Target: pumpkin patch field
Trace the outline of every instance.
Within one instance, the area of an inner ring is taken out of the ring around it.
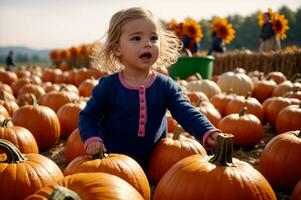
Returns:
[[[168,111],[166,112],[168,135],[158,143],[151,156],[148,168],[145,172],[135,160],[128,156],[112,152],[105,153],[101,152],[92,158],[85,155],[84,148],[77,125],[79,112],[85,107],[93,88],[106,73],[94,68],[42,68],[38,66],[27,66],[11,72],[0,68],[0,191],[0,199],[35,199],[63,194],[82,199],[100,199],[106,197],[110,199],[209,199],[226,199],[301,200],[301,80],[298,74],[294,77],[287,77],[279,71],[267,73],[256,71],[246,71],[241,68],[219,74],[210,79],[203,79],[198,75],[193,75],[181,80],[175,80],[181,88],[185,98],[210,120],[222,133],[218,136],[215,151],[205,149],[203,145],[181,127]],[[157,73],[164,73],[168,76],[168,71],[157,69]],[[16,185],[14,190],[10,189],[12,184]]]

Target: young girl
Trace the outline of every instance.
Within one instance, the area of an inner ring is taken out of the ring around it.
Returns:
[[[216,144],[216,138],[219,131],[211,124],[207,118],[195,109],[183,95],[179,86],[170,78],[166,76],[155,72],[153,69],[159,66],[169,66],[177,61],[181,47],[181,43],[174,34],[164,29],[159,20],[155,18],[151,12],[138,6],[117,12],[111,19],[107,35],[106,41],[96,60],[97,63],[101,63],[103,68],[114,73],[105,77],[101,78],[97,86],[93,89],[92,96],[84,109],[80,112],[79,121],[79,129],[84,142],[85,150],[88,155],[92,155],[96,154],[100,151],[107,151],[111,153],[121,153],[132,157],[146,170],[149,157],[158,141],[166,136],[167,126],[165,114],[168,108],[172,115],[181,125],[186,131],[193,135],[203,143],[205,147],[214,147]]]

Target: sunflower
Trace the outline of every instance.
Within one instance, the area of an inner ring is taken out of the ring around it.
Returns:
[[[197,23],[194,19],[190,18],[186,18],[183,24],[183,31],[184,35],[186,35],[190,38],[197,42],[201,41],[201,40],[203,36],[202,29],[201,30],[201,25]]]
[[[284,15],[280,14],[277,12],[273,12],[269,7],[268,12],[270,14],[272,23],[273,25],[273,29],[278,37],[283,40],[284,39],[286,38],[286,31],[289,29],[288,22]],[[264,23],[264,13],[260,12],[259,11],[258,18],[258,23],[260,27],[262,27]]]
[[[218,37],[222,39],[227,44],[229,44],[235,37],[235,31],[231,24],[225,19],[219,18],[221,17],[216,17],[213,21],[211,25],[212,32],[216,32]]]
[[[273,28],[276,34],[277,34],[279,38],[283,40],[284,39],[288,36],[286,36],[286,31],[289,29],[288,24],[288,20],[284,18],[286,17],[283,15],[278,13],[274,13],[273,20],[272,19],[273,27]]]

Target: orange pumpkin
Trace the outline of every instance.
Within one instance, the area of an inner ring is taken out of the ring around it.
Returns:
[[[0,138],[3,139],[7,140],[14,144],[22,153],[39,153],[38,146],[34,137],[31,132],[26,129],[26,128],[18,126],[14,126],[11,124],[9,124],[10,120],[6,119],[2,122],[2,126],[0,128]]]
[[[155,189],[153,200],[182,200],[186,199],[193,200],[206,200],[210,199],[219,200],[241,200],[246,199],[269,200],[276,200],[276,196],[267,180],[255,169],[247,163],[238,159],[232,158],[233,146],[230,134],[219,134],[215,156],[211,157],[199,155],[193,155],[183,159],[176,163],[162,178]]]
[[[103,200],[107,199],[134,200],[145,200],[130,184],[118,177],[110,174],[104,173],[80,173],[68,176],[63,179],[56,184],[42,188],[26,198],[25,200],[40,200],[51,199],[50,197],[54,197],[52,199],[60,199],[55,196],[65,199],[69,199],[80,200],[78,199],[87,200]],[[73,193],[70,196],[70,191]],[[68,187],[68,191],[66,191]]]
[[[217,126],[222,132],[229,133],[234,135],[234,144],[239,146],[246,147],[253,147],[260,142],[263,137],[264,133],[264,129],[263,126],[260,121],[255,115],[251,114],[247,114],[247,109],[246,107],[242,109],[240,113],[232,114],[228,115],[221,119]]]
[[[205,115],[214,126],[217,126],[218,122],[221,120],[221,116],[217,109],[209,102],[201,102],[198,106],[199,111]]]
[[[55,112],[48,107],[39,105],[35,103],[35,99],[33,105],[26,105],[20,108],[13,114],[12,119],[13,124],[17,126],[21,126],[29,130],[34,136],[36,140],[40,150],[43,151],[50,149],[58,140],[60,136],[60,127],[59,120]]]
[[[59,108],[63,106],[64,104],[79,100],[79,96],[76,93],[68,91],[51,91],[40,98],[40,104],[46,106],[47,106],[53,110],[53,111],[57,112]]]
[[[99,81],[93,78],[92,78],[84,80],[81,84],[80,83],[78,90],[79,88],[79,92],[80,96],[86,97],[90,97],[92,95],[92,91],[95,86],[96,86],[98,82]]]
[[[295,185],[301,178],[301,172],[300,168],[301,164],[301,135],[300,130],[296,131],[291,131],[278,135],[273,138],[269,142],[264,149],[261,155],[260,160],[260,171],[274,188],[280,191],[291,191]]]
[[[262,103],[263,101],[272,96],[273,90],[276,88],[277,84],[272,80],[260,80],[254,83],[253,97],[255,97],[258,101]]]
[[[221,93],[213,96],[210,100],[210,101],[219,112],[223,118],[226,114],[226,108],[228,104],[236,95],[235,95],[231,90],[226,93]]]
[[[7,159],[0,162],[0,175],[1,179],[0,184],[0,199],[7,199],[22,200],[39,189],[47,185],[52,184],[59,180],[63,178],[63,174],[57,165],[51,160],[39,154],[32,153],[28,154],[23,154],[11,143],[6,140],[0,139],[0,150],[6,154]]]
[[[110,174],[115,175],[123,179],[133,186],[145,199],[150,200],[150,189],[148,181],[146,176],[143,170],[137,162],[133,159],[128,156],[121,154],[105,154],[101,152],[93,158],[89,156],[80,156],[76,158],[65,168],[64,173],[65,176],[77,173],[88,172],[104,172]]]
[[[265,118],[274,129],[276,126],[276,122],[279,112],[284,108],[290,105],[296,105],[300,104],[300,100],[291,98],[277,97],[270,97],[272,98],[268,98],[263,104],[263,106],[265,117]]]
[[[57,114],[60,123],[61,131],[61,138],[66,139],[67,139],[72,132],[78,127],[78,120],[80,111],[85,107],[86,103],[87,102],[81,101],[76,101],[73,103],[67,103],[58,109]]]
[[[289,131],[297,130],[301,130],[301,104],[299,105],[291,105],[286,107],[279,112],[276,122],[276,129],[278,134],[283,133]]]
[[[69,163],[75,158],[79,156],[83,156],[87,154],[85,153],[84,149],[84,145],[81,139],[80,134],[78,129],[75,129],[68,138],[66,144],[65,142],[64,150],[64,154],[66,162]]]
[[[226,114],[228,115],[234,113],[238,113],[245,107],[247,107],[249,113],[255,115],[262,123],[264,120],[264,113],[263,108],[260,102],[256,99],[250,96],[250,94],[249,94],[245,96],[237,96],[232,99],[227,105],[226,110]]]
[[[149,164],[148,169],[148,176],[151,182],[156,185],[162,177],[175,163],[184,158],[194,154],[207,155],[206,151],[199,142],[194,139],[189,138],[179,134],[178,128],[173,135],[173,137],[168,137],[163,139],[159,141],[152,153]]]

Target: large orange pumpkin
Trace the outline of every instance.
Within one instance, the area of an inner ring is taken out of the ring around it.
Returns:
[[[161,140],[156,146],[152,153],[149,164],[148,169],[148,176],[150,180],[153,184],[157,184],[162,177],[175,163],[184,158],[196,154],[207,155],[205,150],[199,142],[194,139],[190,138],[180,135],[179,131],[175,130],[173,137],[168,137]]]
[[[80,173],[65,177],[65,178],[57,183],[57,184],[45,187],[35,192],[35,194],[28,196],[25,200],[42,200],[51,199],[50,197],[57,196],[64,197],[61,199],[69,199],[80,200],[78,199],[87,200],[109,200],[113,199],[124,200],[144,200],[144,198],[128,183],[122,179],[116,176],[110,174],[104,173]],[[70,191],[72,191],[73,195],[70,195]],[[57,198],[52,198],[53,200],[57,200]],[[67,187],[69,191],[65,191]],[[64,195],[67,193],[66,197]]]
[[[37,105],[34,100],[34,105],[26,105],[20,108],[13,114],[12,119],[13,124],[17,126],[21,126],[29,130],[34,136],[36,140],[40,150],[43,151],[50,149],[58,140],[60,136],[60,127],[59,120],[56,114],[53,110],[46,106]]]
[[[65,176],[77,173],[98,172],[103,172],[118,176],[126,181],[134,187],[146,200],[150,200],[150,187],[146,176],[143,170],[137,162],[133,159],[128,156],[121,154],[104,154],[102,152],[92,158],[86,155],[84,156],[80,156],[76,158],[65,168],[64,173]]]
[[[22,200],[29,195],[33,193],[37,190],[47,185],[52,184],[59,180],[63,178],[63,174],[57,165],[51,160],[39,154],[32,153],[28,154],[22,154],[13,144],[6,140],[0,139],[0,150],[6,154],[7,159],[0,162],[0,175],[1,179],[0,184],[0,199],[7,200]]]
[[[212,157],[197,155],[193,155],[183,159],[176,163],[162,178],[155,189],[154,196],[154,200],[207,200],[211,199],[218,200],[241,200],[245,199],[268,200],[276,200],[276,196],[267,180],[255,169],[247,163],[238,159],[232,158],[232,154],[233,148],[230,134],[219,134],[217,143],[216,154]]]
[[[301,172],[300,168],[301,164],[301,135],[300,130],[296,131],[290,131],[276,136],[267,144],[262,153],[260,159],[260,170],[261,172],[275,189],[285,191],[291,191],[296,183],[301,179]]]

